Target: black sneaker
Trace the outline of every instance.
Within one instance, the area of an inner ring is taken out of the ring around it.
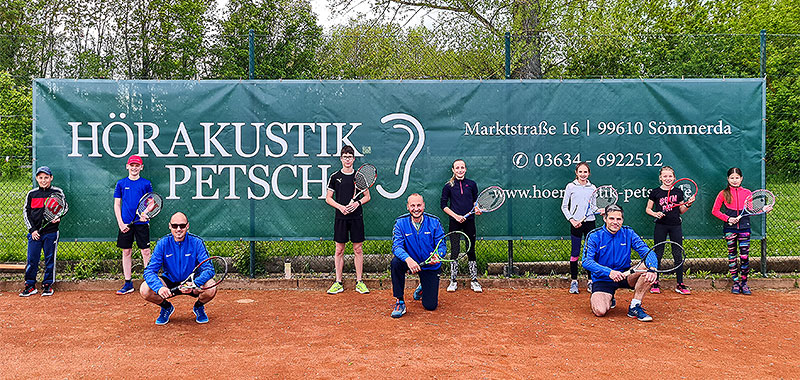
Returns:
[[[19,294],[20,297],[28,297],[37,293],[38,292],[34,285],[30,286],[26,286],[22,292],[20,293]]]
[[[54,292],[51,285],[43,285],[43,288],[41,296],[51,296],[55,293]]]

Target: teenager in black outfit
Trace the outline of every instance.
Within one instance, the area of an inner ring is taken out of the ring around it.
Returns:
[[[655,218],[654,237],[654,245],[666,240],[668,235],[671,241],[682,244],[683,239],[681,214],[686,212],[694,200],[694,196],[684,205],[676,207],[674,205],[684,202],[684,194],[680,191],[668,192],[676,178],[673,168],[663,165],[659,174],[660,186],[651,190],[645,212]],[[675,289],[676,293],[687,295],[692,292],[683,284],[683,265],[675,270],[677,284]],[[661,293],[658,277],[650,289],[650,293]],[[657,257],[660,262],[664,252],[663,246],[656,248]]]
[[[477,266],[475,250],[476,238],[475,216],[481,213],[475,213],[464,219],[464,215],[471,211],[478,196],[477,183],[465,177],[467,169],[464,160],[458,159],[453,162],[452,169],[453,175],[443,188],[441,199],[441,208],[449,217],[448,232],[459,230],[467,234],[471,241],[470,249],[467,253],[469,269],[471,278],[470,287],[474,292],[482,292],[482,288],[477,279]],[[451,262],[451,281],[446,291],[453,292],[457,290],[457,282],[458,262]]]

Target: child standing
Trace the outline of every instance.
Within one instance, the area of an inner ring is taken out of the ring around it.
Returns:
[[[569,293],[575,294],[579,294],[578,283],[578,262],[581,250],[581,242],[586,236],[591,231],[596,227],[594,213],[584,217],[590,204],[590,199],[596,188],[588,179],[591,173],[588,163],[581,162],[576,165],[575,174],[575,180],[567,184],[561,206],[562,213],[571,225],[570,229],[571,247],[570,268],[571,282]],[[591,293],[591,273],[587,272],[588,278],[587,290]]]
[[[26,297],[38,293],[35,285],[39,267],[40,255],[43,254],[45,261],[44,277],[42,281],[42,296],[53,296],[52,286],[55,278],[55,261],[59,234],[58,229],[60,220],[56,218],[42,228],[44,222],[45,202],[54,193],[64,197],[63,191],[59,188],[52,186],[53,175],[49,167],[43,166],[37,169],[35,177],[38,186],[27,193],[24,210],[24,219],[28,232],[28,241],[27,262],[25,272],[25,286],[19,296]]]
[[[464,215],[471,211],[478,196],[477,183],[465,177],[467,169],[464,160],[458,159],[451,164],[452,176],[443,188],[440,203],[441,208],[449,217],[449,223],[448,232],[457,231],[462,231],[469,237],[472,243],[467,253],[469,270],[471,279],[470,286],[473,291],[482,293],[482,288],[477,279],[477,264],[475,251],[476,239],[476,233],[475,216],[481,213],[476,213],[464,219]],[[458,262],[451,262],[451,279],[447,289],[449,293],[457,290],[457,282]]]
[[[713,215],[724,222],[723,227],[723,234],[727,246],[729,266],[729,271],[733,280],[732,293],[750,295],[751,291],[747,283],[747,278],[749,271],[750,221],[748,216],[741,217],[739,216],[744,207],[746,199],[751,195],[751,191],[741,186],[743,179],[742,170],[736,167],[731,167],[727,173],[727,185],[716,197],[712,210]],[[737,246],[739,263],[737,267]]]
[[[681,244],[683,240],[681,215],[686,212],[695,199],[693,194],[686,204],[676,207],[675,205],[683,202],[684,196],[683,191],[669,191],[676,179],[674,169],[669,166],[663,166],[659,173],[660,186],[651,190],[645,212],[655,218],[654,237],[654,245],[667,240],[667,235],[671,241]],[[680,294],[688,295],[692,292],[685,285],[683,281],[683,266],[679,266],[675,271],[677,283],[675,291]],[[657,294],[661,292],[658,277],[651,287],[650,292]],[[660,263],[663,256],[664,250],[663,245],[656,247],[656,254]]]
[[[132,250],[134,239],[141,252],[144,267],[147,267],[151,255],[150,244],[149,223],[146,216],[138,217],[136,213],[139,201],[143,195],[153,191],[151,182],[139,176],[143,168],[143,161],[139,155],[131,155],[128,160],[126,166],[129,175],[117,182],[114,193],[114,210],[118,227],[117,247],[122,248],[122,259],[124,282],[122,288],[115,293],[121,296],[134,291],[132,280]]]
[[[326,203],[335,209],[334,231],[335,251],[334,259],[336,275],[336,282],[328,289],[327,294],[334,294],[341,293],[344,289],[342,282],[343,278],[344,256],[345,244],[352,240],[354,256],[354,262],[357,280],[355,288],[358,293],[365,294],[370,292],[362,280],[363,266],[363,250],[362,246],[365,239],[365,230],[363,220],[362,206],[371,200],[369,190],[364,191],[363,197],[358,200],[352,200],[355,193],[355,171],[353,167],[356,152],[352,146],[343,146],[339,157],[343,167],[329,178]]]

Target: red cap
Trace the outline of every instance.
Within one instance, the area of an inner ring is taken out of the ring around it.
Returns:
[[[142,159],[140,156],[136,155],[131,155],[133,156],[130,156],[127,162],[127,164],[137,164],[142,165],[143,163]]]

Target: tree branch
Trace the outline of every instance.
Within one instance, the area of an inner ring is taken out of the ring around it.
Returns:
[[[502,35],[502,32],[496,29],[494,25],[487,19],[476,11],[474,8],[470,7],[466,0],[458,0],[464,7],[458,7],[436,4],[424,1],[396,0],[388,0],[391,2],[396,3],[401,5],[421,7],[425,7],[433,9],[449,11],[460,13],[465,13],[473,17],[488,28],[494,35]]]

